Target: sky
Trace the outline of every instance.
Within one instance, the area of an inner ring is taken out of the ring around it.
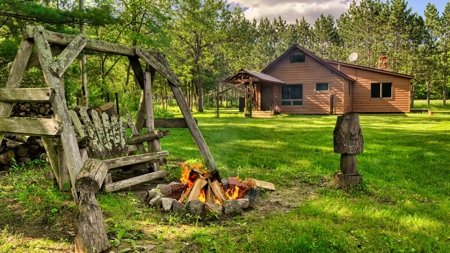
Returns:
[[[289,23],[294,23],[296,19],[300,20],[303,16],[310,24],[314,24],[315,20],[322,14],[326,15],[331,14],[336,19],[350,7],[351,0],[227,0],[232,6],[236,5],[242,8],[246,17],[252,21],[254,17],[258,21],[262,18],[267,17],[271,20],[280,16]],[[429,1],[423,0],[408,0],[408,7],[412,7],[412,13],[416,12],[423,16],[425,8],[428,2],[434,3],[439,12],[443,13],[447,0],[433,0]],[[384,3],[386,0],[382,0]]]

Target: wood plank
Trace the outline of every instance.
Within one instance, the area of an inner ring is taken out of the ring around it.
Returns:
[[[140,136],[140,134],[136,128],[133,122],[130,114],[126,114],[126,117],[128,125],[133,136]],[[129,137],[126,141],[127,145],[131,145],[136,144],[137,147],[141,154],[142,153],[146,153],[146,151],[144,145],[142,144],[144,141],[136,142],[130,141],[130,139]],[[146,141],[148,140],[144,140]]]
[[[162,151],[160,152],[149,153],[134,155],[104,160],[105,163],[108,167],[108,169],[112,169],[125,166],[131,165],[133,164],[146,162],[158,160],[161,158],[165,158],[169,155],[169,151]]]
[[[203,137],[193,116],[188,105],[185,100],[181,90],[179,86],[174,85],[168,80],[173,93],[180,108],[185,120],[187,125],[196,144],[203,158],[204,162],[206,166],[209,170],[217,170],[218,168],[212,155]]]
[[[0,89],[0,101],[3,102],[40,102],[38,103],[47,102],[52,102],[55,95],[55,91],[51,88],[6,88],[4,89]]]
[[[119,138],[120,143],[119,144],[122,149],[124,154],[127,154],[128,150],[127,149],[126,140],[127,136],[126,129],[126,122],[125,122],[123,117],[120,117],[118,121],[119,131],[118,131],[120,139]]]
[[[67,107],[67,103],[64,94],[64,87],[61,83],[60,79],[52,75],[49,68],[53,62],[52,54],[50,50],[50,46],[44,34],[45,34],[43,27],[41,25],[35,29],[30,30],[33,31],[30,35],[34,38],[42,69],[47,85],[55,90],[55,98],[52,104],[54,110],[57,118],[61,121],[64,129],[61,134],[61,138],[65,154],[66,162],[70,176],[72,187],[74,189],[76,177],[79,173],[82,166],[80,154],[73,125],[72,124]],[[28,26],[26,31],[30,31]],[[76,194],[73,190],[72,194]]]
[[[128,179],[116,182],[111,183],[104,186],[104,191],[107,192],[111,192],[123,189],[139,184],[167,176],[167,172],[164,170],[160,170],[155,172],[154,172],[135,177]]]
[[[86,45],[84,49],[97,51],[101,52],[114,54],[126,56],[135,56],[134,48],[125,46],[119,44],[87,38],[86,39]],[[47,39],[48,43],[55,44],[63,46],[67,46],[77,35],[64,34],[50,31],[46,30],[43,30],[42,33]],[[23,33],[23,39],[32,39],[34,36],[34,32],[35,26],[27,26]]]
[[[81,138],[85,138],[87,136],[84,130],[84,128],[76,112],[72,110],[69,111],[74,127],[78,134]]]
[[[96,147],[94,148],[99,148],[100,146],[103,151],[103,153],[102,157],[111,157],[111,155],[110,150],[112,145],[108,143],[108,142],[106,138],[105,130],[102,125],[102,121],[101,121],[97,112],[98,111],[93,110],[91,113],[92,120],[94,127],[96,133],[98,137],[98,142]]]
[[[108,150],[111,157],[122,155],[122,154],[116,152],[116,150],[114,146],[113,135],[112,131],[109,117],[107,114],[108,113],[103,112],[102,114],[103,130],[104,128],[105,138],[105,146]]]
[[[80,108],[80,119],[83,121],[84,129],[87,135],[90,139],[92,144],[88,146],[88,148],[89,156],[95,158],[100,158],[104,156],[104,148],[99,139],[99,137],[96,132],[95,127],[91,121],[87,112],[86,108]]]
[[[32,118],[10,117],[0,117],[0,131],[6,133],[18,134],[34,136],[55,136],[61,134],[63,129],[60,122],[54,119],[42,118]]]
[[[79,34],[74,37],[74,38],[59,56],[58,56],[56,61],[50,66],[50,70],[58,77],[62,77],[62,76],[66,70],[72,63],[83,49],[87,42],[86,38],[83,34]]]
[[[137,48],[136,50],[136,54],[140,57],[146,62],[154,68],[164,77],[170,81],[173,85],[177,86],[181,86],[182,83],[174,73],[168,64],[166,59],[165,58],[164,54],[143,49],[144,48]]]
[[[125,148],[123,144],[122,146],[122,140],[120,139],[124,138],[122,135],[122,131],[121,133],[119,122],[116,117],[112,117],[111,120],[111,128],[112,136],[111,136],[113,140],[113,145],[116,151],[115,152],[119,154],[119,153],[122,154],[126,153],[126,146]]]

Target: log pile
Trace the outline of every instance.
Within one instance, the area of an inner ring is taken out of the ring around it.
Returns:
[[[41,117],[50,118],[54,113],[53,109],[50,103],[40,103],[26,102],[22,102],[20,103],[16,103],[12,111],[10,116],[13,117]]]
[[[39,137],[29,136],[21,136],[17,135],[15,136],[7,135],[2,141],[0,145],[0,170],[6,170],[12,165],[13,161],[20,163],[24,163],[29,162],[33,160],[40,159],[44,158],[46,152],[41,139]]]

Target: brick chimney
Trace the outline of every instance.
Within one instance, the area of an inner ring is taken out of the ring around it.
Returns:
[[[386,54],[386,51],[382,51],[380,57],[379,55],[378,69],[385,70],[387,71],[388,69],[388,58]]]

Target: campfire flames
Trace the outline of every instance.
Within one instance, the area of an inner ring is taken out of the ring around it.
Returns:
[[[238,199],[244,197],[247,191],[248,185],[241,183],[239,178],[231,178],[233,182],[230,185],[229,189],[225,190],[222,184],[219,174],[217,170],[211,171],[204,169],[202,164],[189,164],[182,163],[182,174],[179,180],[185,185],[185,189],[179,201],[182,202],[187,198],[189,202],[190,200],[197,199],[204,203],[222,204],[226,200]]]

